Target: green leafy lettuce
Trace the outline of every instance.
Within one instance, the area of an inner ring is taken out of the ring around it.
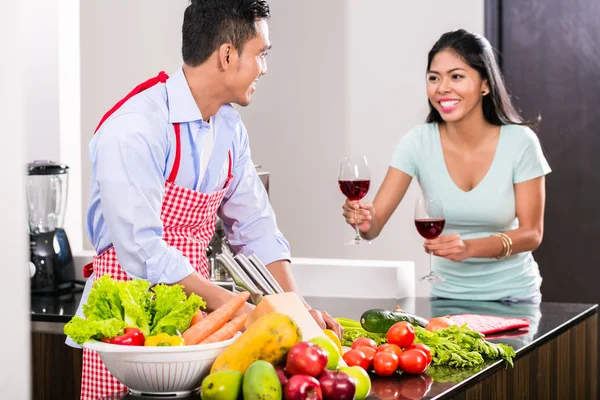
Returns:
[[[168,331],[170,326],[174,326],[180,333],[189,327],[191,320],[200,307],[204,308],[206,304],[201,297],[192,293],[188,298],[180,285],[174,285],[170,286],[162,284],[159,284],[152,289],[155,294],[155,313],[151,331],[151,335],[155,335],[159,333]]]
[[[432,332],[418,326],[414,327],[416,335],[416,342],[425,344],[431,349],[432,361],[432,365],[446,365],[454,367],[472,367],[484,364],[486,360],[504,359],[509,364],[513,366],[513,358],[516,354],[512,347],[502,344],[497,344],[489,342],[484,339],[484,335],[469,328],[464,323],[462,326],[454,325],[447,328]]]
[[[357,321],[345,318],[335,318],[344,330],[343,336],[341,342],[342,346],[351,346],[354,340],[360,337],[368,338],[372,339],[379,345],[386,342],[386,334],[372,333],[367,331],[362,328],[361,324]]]
[[[189,327],[191,320],[200,307],[205,307],[205,303],[202,298],[194,294],[187,296],[180,285],[170,285],[161,284],[154,286],[150,291],[150,282],[140,279],[136,279],[128,281],[117,281],[105,274],[94,283],[86,304],[82,305],[84,317],[74,316],[64,327],[64,333],[79,345],[90,340],[100,340],[104,338],[111,338],[123,333],[124,327],[138,327],[146,336],[166,331],[170,332],[175,329],[182,333]]]

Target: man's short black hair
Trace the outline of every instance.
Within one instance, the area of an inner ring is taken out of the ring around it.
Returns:
[[[196,66],[204,62],[218,48],[224,43],[230,43],[241,53],[246,42],[256,35],[255,20],[270,18],[270,10],[266,0],[191,0],[191,4],[185,9],[182,31],[182,51],[183,61],[190,66]]]

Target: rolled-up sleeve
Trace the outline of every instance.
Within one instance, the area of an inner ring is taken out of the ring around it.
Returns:
[[[167,244],[163,239],[163,226],[160,218],[165,184],[165,162],[169,149],[167,134],[151,124],[147,117],[132,113],[113,117],[105,122],[90,144],[90,155],[92,163],[92,170],[98,183],[100,196],[100,207],[120,265],[131,278],[143,278],[152,283],[174,283],[191,274],[194,270],[189,261],[179,250]]]
[[[267,193],[255,169],[251,156],[246,129],[240,121],[240,132],[234,140],[234,153],[233,172],[234,178],[219,210],[219,216],[223,222],[224,229],[233,250],[248,256],[254,254],[265,264],[280,260],[291,260],[290,247],[288,242],[280,231],[277,226],[275,214],[269,201]]]

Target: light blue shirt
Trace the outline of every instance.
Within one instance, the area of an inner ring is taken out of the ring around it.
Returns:
[[[251,158],[248,135],[239,115],[230,104],[222,106],[212,120],[214,133],[214,147],[205,171],[201,171],[201,157],[203,146],[210,131],[210,125],[204,121],[193,98],[181,67],[165,84],[159,84],[131,98],[106,121],[90,141],[89,150],[92,167],[91,197],[87,218],[87,234],[98,254],[114,244],[119,263],[131,277],[147,279],[153,284],[160,282],[173,283],[183,279],[194,271],[187,258],[177,249],[168,245],[162,238],[163,227],[160,217],[166,182],[174,162],[176,144],[173,123],[180,123],[181,135],[181,161],[175,184],[205,193],[213,192],[223,188],[228,172],[228,150],[232,152],[234,178],[218,211],[229,241],[233,249],[247,255],[255,254],[266,264],[283,259],[290,259],[290,246],[277,227],[275,216],[265,189],[258,176]]]
[[[417,178],[424,196],[443,199],[446,222],[442,235],[459,233],[463,240],[486,237],[496,233],[517,229],[519,224],[516,214],[514,185],[548,174],[551,170],[543,154],[540,143],[535,133],[528,128],[517,125],[503,125],[494,158],[489,170],[480,183],[470,191],[466,192],[457,187],[448,173],[442,151],[438,125],[434,123],[415,127],[401,139],[394,153],[391,166]],[[444,277],[446,282],[433,284],[430,291],[433,296],[454,299],[477,300],[498,300],[506,298],[530,298],[539,296],[542,278],[531,252],[521,252],[501,261],[481,258],[471,258],[459,263],[441,257],[433,257],[433,266],[435,273]]]

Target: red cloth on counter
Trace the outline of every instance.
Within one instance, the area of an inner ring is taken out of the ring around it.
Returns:
[[[448,318],[460,325],[466,323],[469,328],[485,335],[500,332],[523,328],[528,328],[530,324],[528,319],[524,318],[510,318],[486,315],[472,314],[462,314],[458,315],[453,315]]]

